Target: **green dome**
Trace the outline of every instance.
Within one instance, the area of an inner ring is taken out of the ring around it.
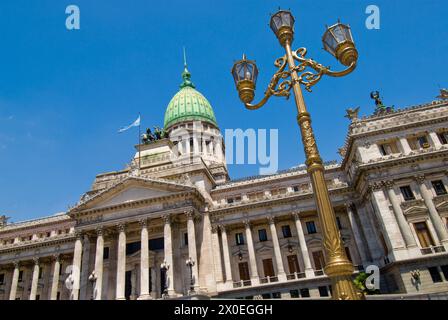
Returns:
[[[164,122],[164,128],[167,129],[178,123],[185,121],[204,121],[217,126],[216,119],[212,108],[209,102],[201,93],[196,90],[194,84],[190,81],[191,75],[185,66],[184,72],[182,74],[183,81],[179,88],[181,88],[177,94],[171,100],[166,110]]]

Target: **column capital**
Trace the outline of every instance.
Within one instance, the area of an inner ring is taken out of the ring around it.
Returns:
[[[291,212],[291,215],[295,221],[300,220],[300,212],[299,210],[295,210]]]
[[[14,267],[15,268],[19,268],[20,266],[20,261],[16,260],[12,262],[12,263]]]
[[[383,189],[383,183],[373,182],[368,185],[368,191],[370,192],[379,191]]]
[[[39,257],[33,257],[33,260],[32,258],[34,265],[39,265]]]
[[[83,232],[79,230],[75,230],[74,233],[76,240],[81,240],[81,242],[84,234]]]
[[[195,214],[195,213],[193,209],[188,209],[190,210],[185,210],[184,213],[188,220],[189,219],[193,219]]]
[[[346,209],[348,210],[352,210],[355,205],[356,204],[352,201],[347,201],[345,204]]]
[[[218,225],[218,227],[221,231],[222,233],[226,233],[228,228],[228,226],[223,224],[219,224],[221,225]]]
[[[126,226],[126,224],[124,223],[119,223],[118,225],[117,223],[117,228],[118,232],[125,232]]]
[[[173,219],[172,220],[172,215],[170,214],[163,214],[161,217],[165,224],[171,224]]]
[[[393,180],[385,180],[387,181],[382,181],[382,183],[388,190],[393,189],[394,185],[395,184]]]
[[[242,221],[246,229],[250,229],[251,227],[251,221],[249,219],[245,219]]]
[[[219,226],[215,224],[212,224],[211,227],[211,232],[213,233],[217,233],[219,228]]]
[[[139,220],[139,224],[143,230],[144,227],[145,228],[147,228],[148,224],[148,220],[147,218],[143,218]]]
[[[269,225],[275,224],[275,217],[271,215],[267,216],[266,218],[268,221]]]
[[[62,259],[61,254],[57,253],[55,255],[54,253],[52,257],[53,261],[59,262],[62,262]]]
[[[104,234],[104,230],[103,226],[99,226],[101,227],[98,227],[95,229],[97,236],[103,236]]]
[[[424,184],[424,183],[426,179],[424,174],[419,174],[415,176],[414,175],[414,180],[419,184]]]

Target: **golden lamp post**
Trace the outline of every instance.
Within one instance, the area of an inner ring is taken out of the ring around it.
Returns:
[[[324,177],[324,166],[318,150],[312,128],[310,115],[307,111],[300,85],[304,85],[305,89],[311,92],[311,88],[325,75],[336,77],[344,76],[350,73],[355,69],[358,56],[349,26],[339,22],[327,29],[323,36],[324,49],[333,55],[347,68],[343,71],[335,72],[311,59],[305,58],[307,50],[303,48],[293,51],[291,47],[294,35],[294,18],[290,11],[282,10],[271,16],[270,26],[280,42],[281,46],[285,48],[286,54],[276,60],[274,64],[278,69],[272,78],[262,100],[257,104],[251,104],[254,98],[258,70],[254,61],[247,60],[243,54],[243,59],[235,63],[232,69],[232,73],[240,98],[248,109],[254,110],[260,108],[273,96],[289,97],[291,89],[294,91],[295,101],[298,113],[297,119],[300,129],[306,157],[307,170],[313,186],[315,202],[323,236],[323,245],[327,258],[326,265],[324,271],[330,278],[332,282],[332,294],[334,299],[343,300],[357,300],[363,297],[356,289],[351,279],[354,269],[353,265],[347,258],[336,222],[335,216]],[[313,71],[306,70],[309,66]]]

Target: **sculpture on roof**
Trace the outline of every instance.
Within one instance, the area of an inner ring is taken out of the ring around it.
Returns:
[[[437,98],[443,100],[448,100],[448,89],[444,88],[441,88],[440,91],[440,95],[435,98]]]
[[[160,129],[160,127],[156,126],[154,128],[154,134],[149,127],[148,129],[147,127],[146,133],[142,134],[142,143],[144,144],[148,144],[154,141],[156,141],[164,139],[168,137],[168,135],[164,129]]]
[[[345,109],[346,113],[345,117],[349,119],[352,122],[356,122],[359,118],[358,116],[360,107],[358,107],[354,109],[352,108]]]
[[[11,218],[4,215],[3,215],[1,216],[0,217],[0,228],[5,226],[7,225],[7,221]]]
[[[388,113],[394,111],[394,106],[389,107],[384,105],[381,98],[380,99],[380,95],[379,91],[372,91],[370,95],[370,96],[375,102],[376,107],[374,113],[376,115],[378,115]]]

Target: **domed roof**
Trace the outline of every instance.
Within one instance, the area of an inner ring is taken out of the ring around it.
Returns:
[[[183,81],[178,92],[171,100],[166,110],[164,122],[164,128],[166,130],[178,123],[185,121],[204,121],[217,126],[216,119],[212,107],[208,101],[200,92],[196,90],[194,85],[191,81],[191,76],[186,66],[182,74]]]

